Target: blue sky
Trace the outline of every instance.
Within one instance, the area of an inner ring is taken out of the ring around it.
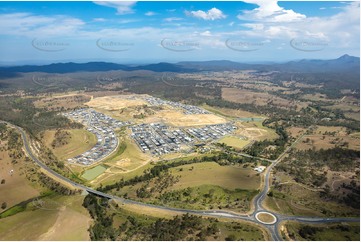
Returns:
[[[272,0],[247,0],[243,1],[221,2],[216,1],[150,2],[146,1],[134,2],[0,2],[0,64],[27,63],[43,63],[73,61],[79,62],[92,61],[108,61],[122,63],[145,63],[166,61],[173,62],[192,60],[230,60],[242,62],[284,61],[304,58],[317,59],[331,59],[346,54],[359,56],[360,31],[359,2],[339,2],[333,1],[309,2],[293,1],[283,2]]]

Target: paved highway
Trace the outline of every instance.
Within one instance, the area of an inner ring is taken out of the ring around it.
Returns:
[[[297,144],[304,135],[301,136],[279,156],[279,158],[273,161],[271,165],[266,169],[264,179],[263,189],[254,199],[254,212],[250,215],[241,215],[233,212],[212,210],[193,210],[174,208],[164,206],[148,204],[119,197],[98,191],[91,188],[75,182],[59,174],[42,163],[33,152],[30,146],[31,145],[25,131],[19,127],[6,122],[3,122],[18,130],[22,137],[26,154],[38,165],[56,177],[72,185],[77,188],[100,196],[119,201],[126,204],[133,204],[175,212],[188,213],[203,216],[208,216],[219,217],[252,222],[256,223],[266,228],[270,233],[273,240],[283,240],[279,232],[279,223],[286,221],[293,221],[316,224],[335,222],[360,222],[360,218],[334,218],[314,217],[290,216],[274,213],[263,208],[262,203],[266,196],[269,189],[269,179],[272,168],[279,163],[295,144]],[[276,219],[275,224],[266,224],[261,222],[256,219],[256,214],[260,212],[264,212],[272,214]]]

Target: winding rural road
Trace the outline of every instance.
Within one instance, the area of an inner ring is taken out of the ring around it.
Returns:
[[[262,204],[268,192],[270,186],[269,181],[272,168],[280,162],[283,158],[291,149],[304,135],[302,135],[275,160],[271,164],[265,171],[265,177],[262,191],[254,198],[254,212],[250,215],[241,215],[233,212],[214,210],[193,210],[174,208],[164,206],[148,204],[123,198],[113,195],[101,192],[73,181],[65,177],[51,169],[38,159],[31,149],[29,139],[23,129],[10,123],[2,121],[6,124],[17,129],[21,134],[26,154],[39,166],[59,179],[68,183],[77,188],[99,196],[119,201],[126,204],[132,204],[169,211],[194,214],[202,216],[209,216],[227,218],[252,222],[256,223],[266,228],[270,232],[272,239],[278,241],[282,240],[282,236],[280,235],[279,228],[280,223],[286,221],[294,221],[306,223],[318,224],[334,222],[360,222],[360,218],[336,218],[314,217],[293,216],[283,215],[269,211],[262,206]],[[257,220],[257,213],[267,213],[276,219],[272,222],[268,223]]]

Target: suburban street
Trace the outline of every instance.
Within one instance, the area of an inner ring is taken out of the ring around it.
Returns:
[[[247,215],[241,215],[233,212],[214,210],[193,210],[174,208],[156,205],[142,203],[137,201],[126,199],[109,194],[98,191],[94,189],[75,182],[59,174],[45,165],[41,160],[39,160],[30,147],[31,143],[28,137],[23,129],[10,123],[4,122],[10,126],[16,128],[21,134],[26,154],[39,166],[59,179],[77,188],[100,196],[118,201],[127,204],[132,204],[174,212],[188,213],[203,216],[219,217],[251,222],[261,225],[269,231],[272,239],[276,241],[283,240],[279,230],[280,223],[287,221],[294,221],[313,224],[318,224],[336,222],[359,222],[361,218],[335,218],[315,217],[293,216],[279,214],[269,211],[262,206],[263,202],[270,188],[270,175],[274,166],[276,166],[291,149],[296,144],[301,140],[305,133],[296,139],[276,160],[272,161],[270,166],[268,166],[264,173],[264,178],[263,187],[258,195],[253,199],[254,209],[253,214]],[[257,215],[259,212],[274,215],[275,221],[268,223],[257,220]]]

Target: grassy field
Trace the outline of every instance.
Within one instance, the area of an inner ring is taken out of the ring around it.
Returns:
[[[125,147],[126,147],[122,153],[118,156],[117,156],[110,160],[105,162],[105,164],[110,166],[112,171],[112,167],[113,168],[119,169],[124,172],[133,170],[145,164],[146,163],[150,160],[150,156],[142,152],[134,142],[133,140],[130,140],[130,138],[126,137],[124,143],[125,141]]]
[[[262,213],[258,215],[258,219],[264,222],[269,223],[273,222],[274,221],[274,217],[269,214],[263,213]]]
[[[89,240],[88,230],[91,220],[89,214],[82,206],[83,196],[60,196],[58,195],[47,198],[43,198],[40,202],[32,202],[27,205],[25,211],[16,214],[2,219],[0,219],[0,238],[3,240]]]
[[[296,138],[297,138],[301,135],[302,135],[305,130],[304,128],[298,127],[290,127],[286,129],[287,132],[289,136]]]
[[[325,108],[332,110],[341,109],[339,110],[345,111],[360,112],[360,108],[358,106],[345,103],[339,103],[341,104],[337,104],[330,106],[325,106]]]
[[[172,190],[180,189],[197,186],[204,185],[213,185],[220,186],[227,189],[238,189],[254,190],[259,188],[260,182],[260,176],[251,168],[246,168],[230,166],[221,166],[214,162],[206,162],[200,163],[180,166],[176,168],[172,168],[171,170],[174,176],[180,176],[179,181],[173,186]]]
[[[282,192],[272,189],[273,197],[267,196],[265,200],[265,206],[271,210],[280,213],[285,214],[305,216],[325,216],[332,217],[336,216],[343,217],[354,216],[360,213],[359,211],[343,204],[331,201],[326,201],[319,197],[319,190],[312,190],[309,188],[292,183],[282,185]]]
[[[305,150],[315,148],[316,150],[323,149],[333,148],[336,146],[340,146],[345,145],[342,147],[356,150],[360,150],[360,140],[358,134],[347,134],[346,128],[342,127],[330,126],[318,126],[316,130],[312,134],[304,136],[296,146],[297,149]],[[343,144],[347,143],[347,145]]]
[[[94,179],[103,173],[107,168],[101,165],[99,165],[97,166],[85,171],[82,176],[82,178],[84,178],[89,181]]]
[[[25,200],[36,197],[40,194],[38,188],[39,186],[30,182],[25,176],[31,177],[33,175],[25,173],[27,172],[26,166],[32,164],[27,164],[19,158],[17,164],[13,164],[10,159],[7,151],[0,151],[0,180],[4,179],[4,183],[0,185],[0,204],[6,201],[7,209]],[[0,208],[0,213],[4,210]],[[9,172],[13,170],[12,174]]]
[[[92,186],[96,186],[101,183],[104,185],[106,185],[114,183],[120,180],[121,179],[127,180],[133,178],[133,177],[142,175],[144,171],[153,167],[158,162],[153,162],[139,163],[137,167],[135,169],[127,170],[122,168],[132,164],[126,163],[122,164],[123,166],[124,167],[118,166],[116,162],[109,162],[105,164],[110,167],[109,168],[109,169],[99,177],[93,181],[92,182]],[[197,156],[201,156],[198,154],[188,154],[190,155],[185,155],[181,158],[177,158],[173,160],[167,161],[169,162],[173,162],[179,160],[186,160],[191,159]],[[133,146],[133,148],[136,148],[135,152],[140,152],[138,148]],[[135,157],[133,152],[133,156],[136,160],[136,155]],[[129,153],[132,150],[128,150]],[[141,155],[145,153],[140,153],[140,155]],[[135,165],[137,164],[135,160]]]
[[[204,162],[185,165],[170,169],[170,173],[172,177],[176,177],[178,181],[171,185],[161,192],[157,191],[151,192],[150,196],[141,198],[142,201],[150,203],[162,204],[168,206],[193,209],[219,209],[223,208],[244,213],[249,211],[250,207],[250,201],[257,192],[260,184],[260,176],[250,168],[245,168],[233,166],[221,166],[213,162]],[[147,182],[142,182],[132,186],[126,186],[115,192],[120,196],[127,196],[134,199],[139,200],[137,191],[142,187],[146,186],[148,191],[152,190],[160,186],[159,184],[163,184],[157,177]]]
[[[313,149],[313,146],[316,150],[323,149],[329,149],[346,143],[348,144],[343,147],[355,150],[360,150],[360,139],[349,136],[336,136],[336,137],[324,135],[307,135],[302,138],[299,143],[295,146],[297,149],[304,150]]]
[[[310,225],[301,223],[293,222],[288,222],[282,225],[283,229],[282,234],[284,239],[287,240],[291,239],[301,241],[307,240],[308,241],[360,241],[360,223],[336,223],[320,225]]]
[[[82,107],[84,106],[83,103],[88,102],[91,98],[90,96],[83,94],[64,94],[66,95],[61,95],[50,97],[48,97],[42,98],[34,102],[35,107],[40,108],[45,108],[54,110],[60,110],[61,108],[72,109]]]
[[[153,203],[174,207],[189,209],[223,209],[243,213],[249,212],[252,198],[257,194],[257,190],[245,190],[239,189],[231,190],[223,188],[219,186],[213,185],[202,185],[194,187],[171,191],[164,194],[158,199],[149,199]]]
[[[251,142],[249,140],[245,140],[238,138],[240,137],[230,136],[226,136],[218,141],[218,143],[224,143],[225,145],[233,147],[237,149],[241,149],[245,146]]]
[[[55,130],[51,130],[45,131],[44,136],[44,142],[46,146],[52,150],[55,156],[61,160],[65,160],[76,156],[81,154],[92,148],[96,143],[96,136],[86,130],[82,129],[71,129],[67,131],[72,135],[68,143],[62,146],[58,147],[54,149],[50,146],[54,138]]]
[[[111,158],[106,160],[102,163],[108,167],[110,167],[104,173],[92,181],[90,185],[97,186],[101,183],[104,185],[113,183],[117,181],[122,178],[126,178],[131,177],[135,174],[142,174],[143,170],[143,167],[147,167],[151,159],[150,155],[148,155],[140,151],[136,144],[128,137],[124,137],[124,145],[121,152],[116,152],[119,154],[109,157]]]
[[[345,115],[347,118],[350,118],[355,120],[360,121],[360,113],[358,112],[346,112]]]
[[[334,102],[334,100],[332,99],[327,98],[327,95],[319,93],[315,93],[311,94],[306,94],[301,97],[303,99],[309,100],[312,101],[319,101],[330,102]]]
[[[273,105],[275,105],[282,108],[289,108],[292,106],[296,105],[297,109],[308,106],[304,103],[300,103],[302,102],[297,103],[284,99],[268,93],[266,92],[256,92],[248,90],[243,89],[231,88],[222,88],[222,98],[225,100],[238,103],[254,103],[257,105],[263,106],[267,105],[271,101]]]
[[[241,110],[239,109],[235,110],[235,109],[224,108],[214,107],[207,105],[203,104],[201,107],[214,113],[228,118],[247,118],[260,117],[260,115],[246,111]]]

